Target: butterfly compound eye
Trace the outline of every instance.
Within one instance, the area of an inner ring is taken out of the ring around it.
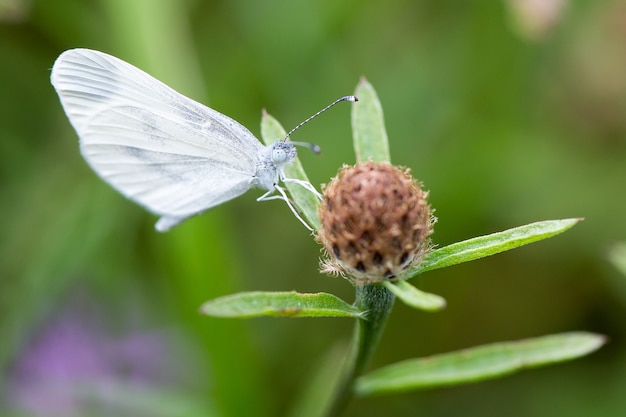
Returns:
[[[274,148],[272,151],[271,159],[274,164],[280,164],[285,162],[287,158],[287,153],[284,149],[280,148]]]

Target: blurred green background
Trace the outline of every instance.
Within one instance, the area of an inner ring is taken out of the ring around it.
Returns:
[[[290,128],[340,95],[350,94],[363,75],[377,90],[384,107],[393,163],[409,167],[431,192],[431,203],[439,220],[432,240],[439,246],[538,220],[585,216],[585,221],[561,236],[508,253],[424,275],[415,283],[448,299],[446,311],[428,315],[397,303],[373,366],[488,343],[581,329],[609,335],[610,344],[588,358],[485,383],[355,401],[345,416],[413,415],[430,416],[622,416],[626,408],[625,279],[606,259],[609,248],[626,237],[626,0],[350,1],[54,0],[0,0],[0,275],[0,414],[50,416],[285,416],[327,352],[344,349],[354,324],[348,319],[261,319],[242,321],[200,317],[196,310],[204,300],[238,291],[269,290],[326,291],[351,301],[354,289],[344,280],[318,274],[319,247],[282,202],[254,202],[263,191],[253,191],[161,235],[153,230],[156,218],[114,192],[88,168],[79,153],[76,137],[49,82],[49,70],[60,51],[78,46],[101,50],[133,63],[181,92],[232,117],[258,135],[262,107]],[[354,163],[348,105],[341,104],[299,131],[293,139],[319,143],[323,155],[299,154],[313,184],[327,183],[343,163]]]

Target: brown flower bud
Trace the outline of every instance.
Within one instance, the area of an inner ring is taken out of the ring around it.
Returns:
[[[345,166],[324,190],[324,198],[318,211],[321,222],[318,238],[325,248],[329,259],[322,261],[322,272],[342,274],[358,285],[402,277],[404,272],[421,261],[424,255],[430,248],[429,238],[435,220],[427,202],[428,193],[421,190],[420,186],[410,175],[409,170],[403,170],[386,163],[368,161],[352,167]]]

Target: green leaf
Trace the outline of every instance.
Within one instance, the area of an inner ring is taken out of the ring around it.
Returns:
[[[344,364],[347,347],[343,341],[334,346],[326,352],[322,358],[309,361],[301,367],[301,370],[307,374],[300,380],[304,383],[304,389],[293,398],[291,410],[285,414],[289,417],[320,417],[329,416],[329,410],[332,399],[340,386],[342,373],[337,371],[343,368]]]
[[[94,412],[86,412],[80,415],[93,417],[106,415],[131,416],[154,416],[185,417],[196,416],[211,417],[223,415],[218,411],[217,401],[213,398],[199,396],[187,389],[170,387],[156,384],[151,385],[111,378],[95,378],[87,384],[68,381],[58,381],[55,385],[55,389],[61,390],[79,401],[89,402],[90,406],[85,408],[100,408],[107,404],[107,408],[112,405],[110,409],[115,411],[105,414]],[[94,397],[94,392],[106,393],[106,397]],[[26,416],[21,413],[13,416]]]
[[[376,162],[390,162],[390,156],[387,133],[385,127],[382,106],[372,85],[363,77],[355,89],[355,96],[360,100],[353,105],[351,114],[354,143],[357,162],[364,162],[370,159]]]
[[[383,285],[393,293],[406,304],[411,307],[431,312],[434,311],[438,311],[446,307],[446,302],[444,298],[437,295],[424,292],[415,287],[403,280],[396,281],[384,281]]]
[[[437,387],[474,382],[504,376],[523,369],[541,366],[573,359],[595,351],[605,343],[605,336],[584,332],[572,332],[518,341],[492,344],[440,355],[403,361],[377,370],[358,379],[354,387],[359,396]]]
[[[482,258],[522,246],[531,243],[554,236],[567,230],[583,219],[577,218],[572,219],[554,220],[537,222],[500,232],[474,238],[446,246],[432,251],[426,255],[422,263],[411,270],[406,275],[407,279],[427,271],[446,267]]]
[[[317,210],[320,202],[315,195],[298,184],[290,183],[284,183],[291,197],[296,206],[309,224],[316,230],[319,228],[320,224],[319,218],[317,214]],[[282,139],[286,136],[286,132],[279,122],[265,111],[262,116],[261,127],[261,135],[266,145],[273,145],[277,140]],[[286,177],[308,181],[308,178],[298,158],[296,158],[292,164],[285,166],[284,171]]]
[[[620,273],[626,276],[626,242],[621,242],[613,245],[610,249],[608,255],[609,260]]]
[[[360,318],[364,315],[362,311],[333,295],[325,293],[305,294],[292,292],[249,292],[233,294],[208,301],[201,306],[200,311],[203,314],[217,317],[246,318],[266,316],[283,317],[353,317]]]
[[[615,290],[614,293],[621,297],[622,302],[626,302],[626,242],[617,242],[610,247],[607,254],[609,262],[616,268],[619,274],[611,275],[609,276],[610,282]]]

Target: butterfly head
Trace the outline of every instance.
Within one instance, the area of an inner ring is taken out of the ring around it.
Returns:
[[[271,164],[277,167],[281,167],[292,162],[295,159],[297,152],[293,144],[287,141],[277,140],[271,147],[271,151],[270,158]]]

